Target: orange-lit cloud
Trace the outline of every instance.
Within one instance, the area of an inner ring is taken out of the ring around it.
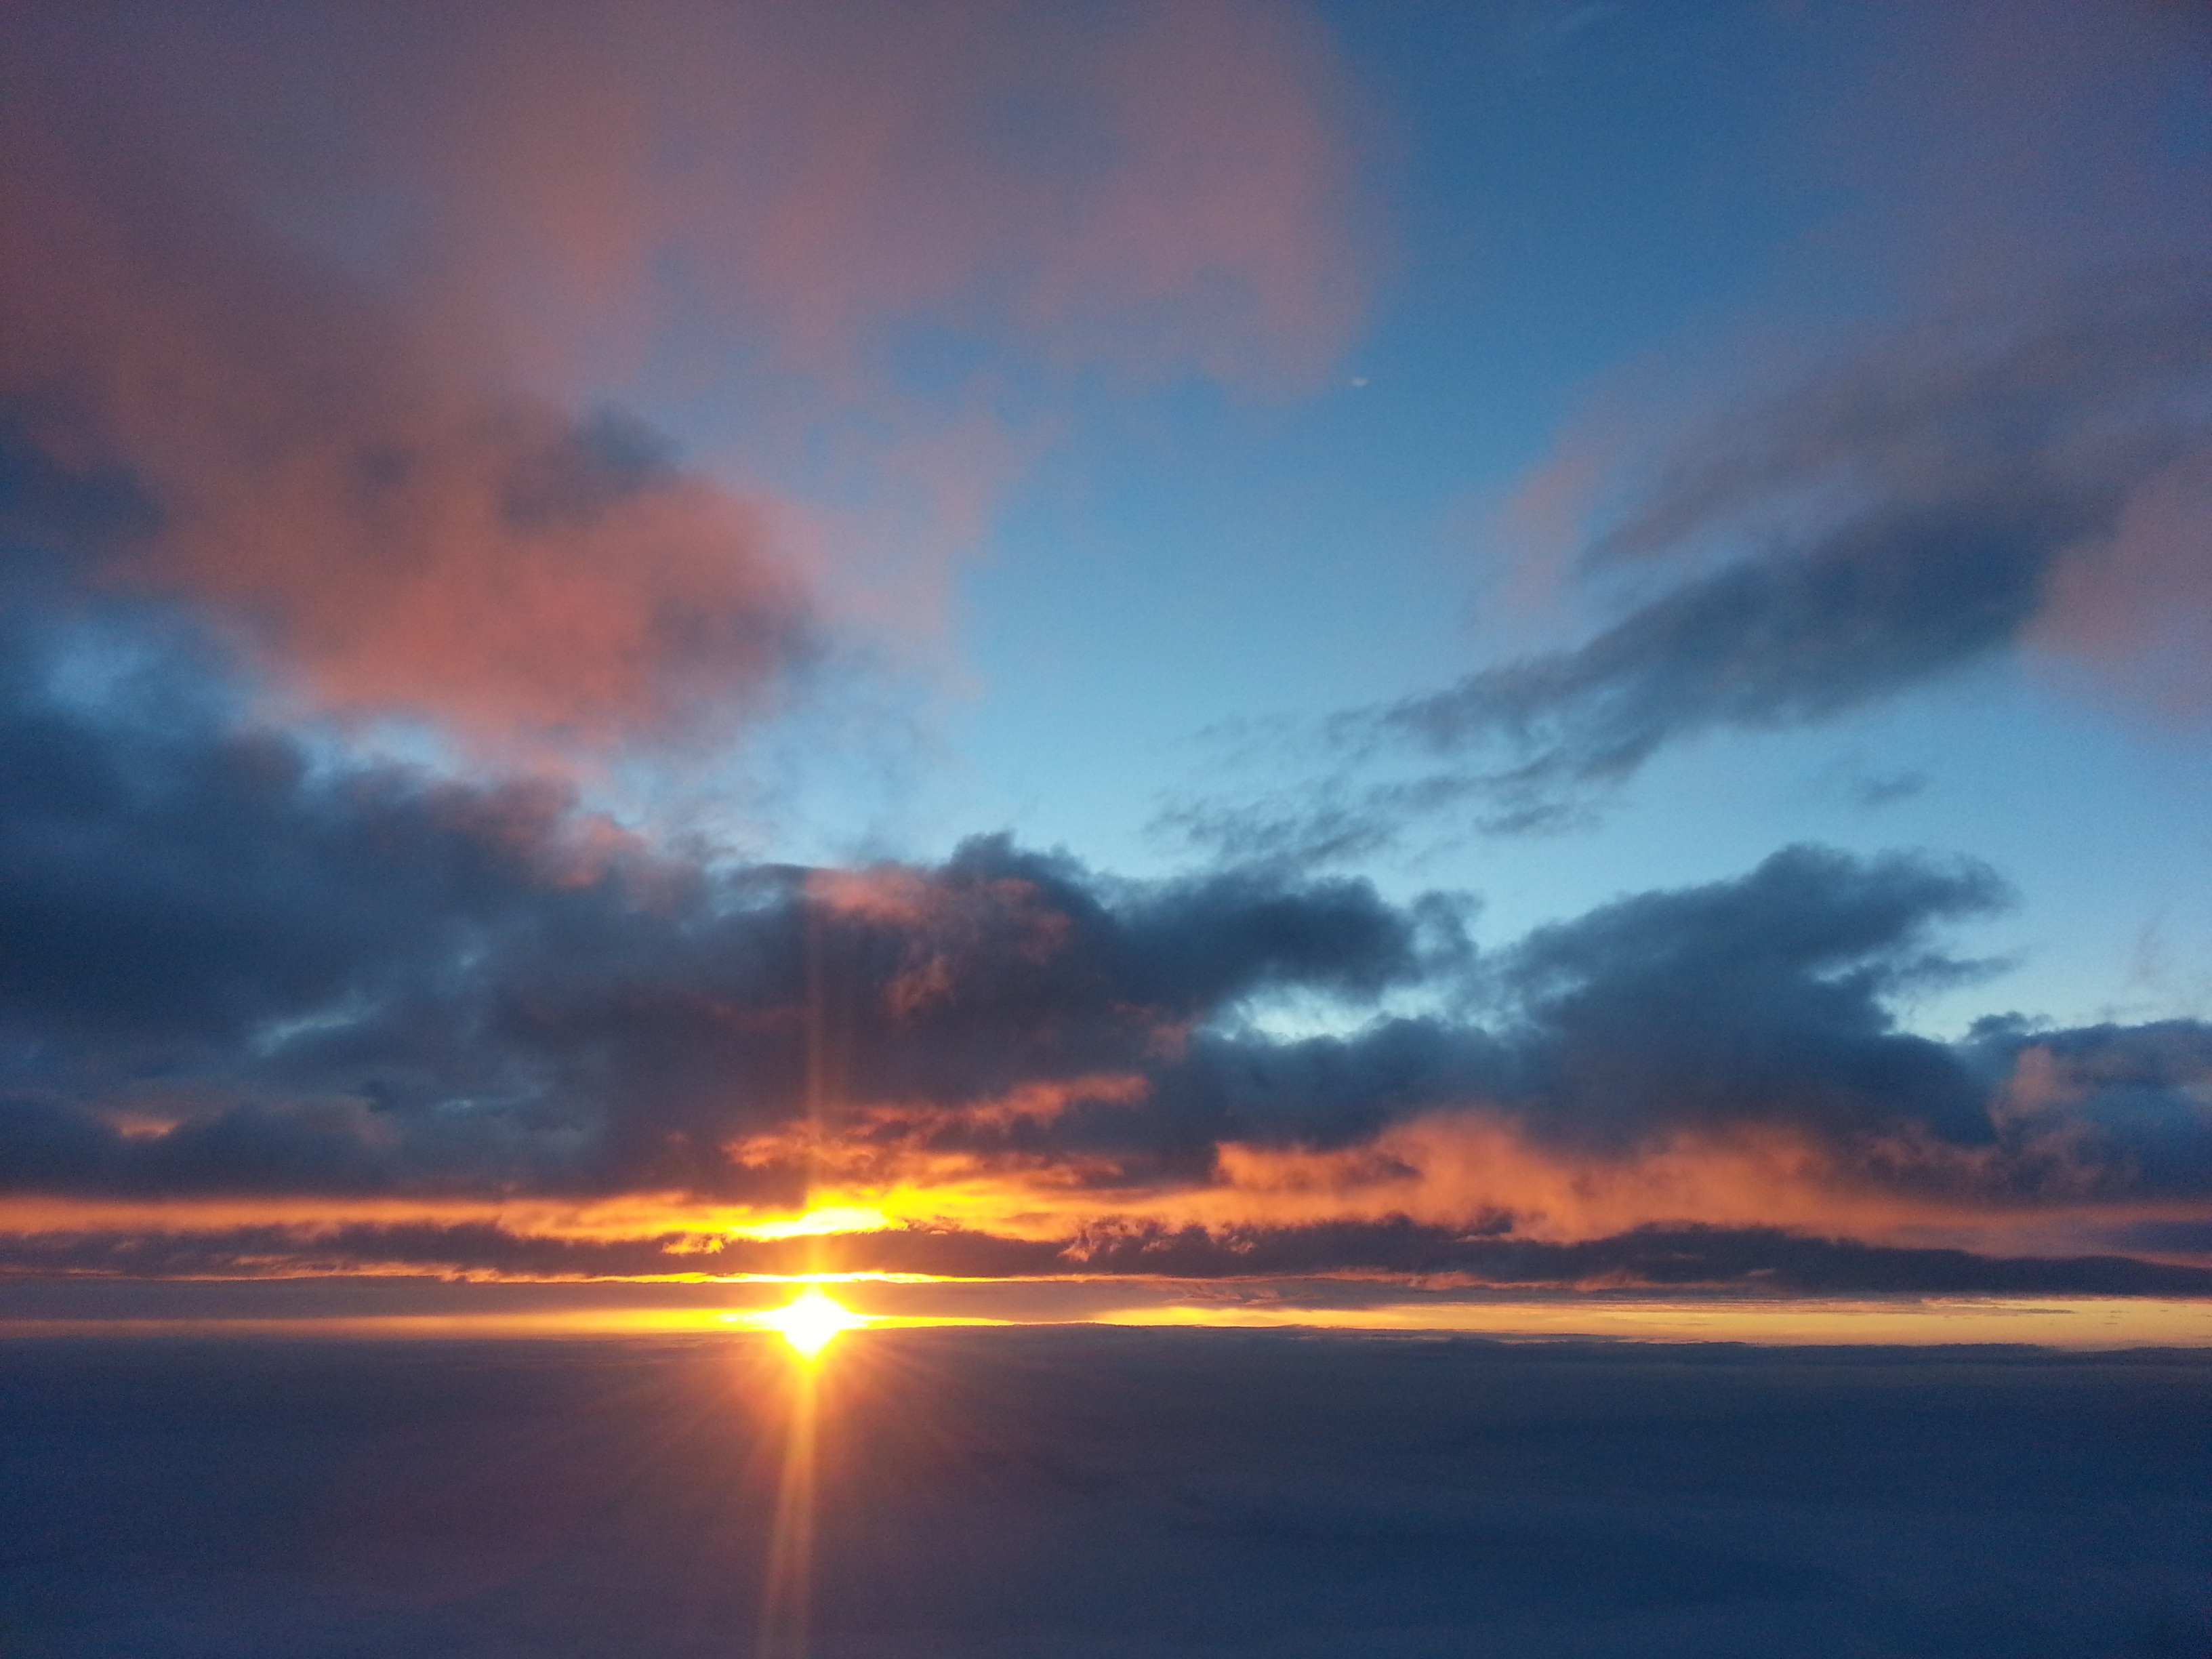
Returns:
[[[1109,1160],[1052,1157],[976,1125],[951,1146],[943,1133],[960,1114],[872,1109],[817,1155],[823,1202],[872,1212],[913,1226],[957,1228],[1028,1241],[1062,1240],[1077,1264],[1149,1231],[1199,1228],[1222,1238],[1257,1231],[1398,1222],[1550,1243],[1577,1243],[1654,1226],[1780,1228],[1892,1243],[2081,1249],[2114,1225],[2160,1219],[2204,1221],[2212,1212],[2201,1197],[2126,1194],[2086,1170],[2051,1170],[2063,1151],[2033,1141],[2003,1151],[1885,1143],[1856,1153],[1778,1126],[1685,1133],[1615,1154],[1547,1145],[1492,1111],[1445,1111],[1411,1120],[1354,1147],[1323,1151],[1222,1143],[1207,1181],[1147,1188],[1128,1184]],[[2035,1166],[2042,1178],[2026,1189],[2007,1183],[2006,1158]],[[987,1106],[991,1130],[1007,1127],[1004,1102]]]
[[[579,829],[550,794],[444,785],[384,770],[319,779],[278,745],[173,723],[160,747],[51,711],[0,740],[50,753],[61,730],[82,768],[130,755],[137,781],[87,816],[81,793],[27,796],[9,853],[45,907],[22,910],[12,946],[33,969],[10,1017],[42,1042],[40,1073],[0,1103],[0,1263],[22,1272],[164,1277],[348,1272],[604,1278],[860,1272],[981,1277],[1381,1273],[1508,1284],[1732,1285],[1765,1274],[1808,1287],[2163,1294],[2186,1289],[2212,1241],[2212,1166],[2203,1121],[2212,1036],[2194,1022],[2041,1030],[2002,1018],[1949,1044],[1898,1030],[1887,1000],[1954,971],[1935,929],[2002,902],[2000,884],[1971,863],[1790,848],[1737,878],[1632,896],[1475,956],[1446,900],[1392,904],[1370,884],[1249,868],[1154,883],[1116,882],[998,837],[967,843],[944,864],[842,872],[700,868]],[[1255,1027],[1243,1011],[1285,988],[1368,1013],[1333,1036],[1288,1039]],[[1459,1012],[1374,1012],[1395,987],[1431,991]]]

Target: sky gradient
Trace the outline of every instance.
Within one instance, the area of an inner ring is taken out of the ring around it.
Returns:
[[[22,1329],[208,1321],[714,1318],[822,1273],[887,1317],[1273,1323],[1862,1340],[2212,1344],[2212,24],[2191,5],[1450,4],[724,5],[21,5],[0,22],[0,1295]]]

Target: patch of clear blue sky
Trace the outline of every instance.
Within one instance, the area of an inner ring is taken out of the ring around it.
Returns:
[[[1858,280],[1826,280],[1807,248],[1854,213],[1824,152],[1878,41],[1867,13],[1747,3],[1692,6],[1343,4],[1327,9],[1371,112],[1364,182],[1388,243],[1370,325],[1326,386],[1287,401],[1237,398],[1200,381],[1141,388],[1103,379],[1068,389],[998,340],[918,330],[902,341],[898,366],[911,393],[956,402],[985,376],[1013,416],[1053,425],[959,587],[957,645],[975,682],[942,716],[943,748],[885,787],[883,756],[793,770],[781,854],[937,856],[963,835],[1003,829],[1128,875],[1172,874],[1195,855],[1146,832],[1165,793],[1234,779],[1296,791],[1318,769],[1313,753],[1267,739],[1265,723],[1433,690],[1516,647],[1510,628],[1476,627],[1476,607],[1514,551],[1485,539],[1483,516],[1609,375],[1634,362],[1683,362],[1747,314],[1788,315],[1809,335],[1884,310],[1869,257]],[[1914,1023],[1947,1032],[1992,1009],[2071,1020],[2212,1012],[2212,907],[2197,879],[2212,847],[2212,774],[2197,742],[2082,707],[2016,664],[1995,664],[1806,731],[1712,734],[1667,754],[1627,787],[1595,828],[1536,840],[1468,839],[1367,866],[1389,891],[1461,886],[1485,896],[1481,936],[1493,942],[1630,890],[1729,878],[1791,841],[1973,854],[1996,865],[2021,894],[2016,912],[1959,933],[1960,948],[2012,964],[1990,981],[1929,998]],[[678,429],[707,430],[760,418],[692,406]]]
[[[1765,8],[1674,9],[1668,19],[1609,12],[1565,30],[1568,8],[1346,8],[1332,14],[1378,116],[1372,180],[1392,247],[1373,325],[1325,389],[1285,407],[1237,402],[1200,385],[1082,413],[1080,441],[1052,456],[1006,516],[994,555],[967,582],[973,654],[988,689],[964,725],[965,744],[1013,760],[1020,797],[1080,805],[1085,821],[1216,721],[1323,710],[1433,685],[1469,668],[1469,625],[1478,592],[1497,572],[1470,534],[1484,501],[1539,456],[1593,380],[1628,356],[1724,317],[1759,294],[1776,252],[1791,248],[1821,210],[1771,164],[1789,137],[1787,82],[1743,27]],[[1066,734],[1085,727],[1080,775]]]

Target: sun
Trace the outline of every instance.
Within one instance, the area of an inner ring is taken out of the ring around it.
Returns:
[[[807,1359],[815,1358],[836,1336],[846,1330],[862,1328],[871,1322],[868,1317],[849,1311],[817,1287],[810,1287],[785,1306],[753,1316],[751,1323],[777,1331],[797,1353]]]

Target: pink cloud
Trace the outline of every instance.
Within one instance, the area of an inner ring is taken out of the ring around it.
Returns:
[[[2127,499],[2111,537],[2088,548],[2058,571],[2049,605],[2030,641],[2077,674],[2093,693],[2124,706],[2185,723],[2212,713],[2212,650],[2207,649],[2206,629],[2212,622],[2212,446],[2201,445],[2152,475]]]
[[[0,387],[47,448],[131,469],[161,509],[160,533],[105,559],[107,577],[205,606],[298,698],[348,716],[399,714],[438,720],[483,752],[603,752],[636,738],[725,728],[770,706],[810,644],[801,563],[836,592],[840,544],[795,559],[780,529],[895,539],[931,565],[984,538],[997,498],[1031,449],[977,384],[916,389],[896,370],[902,331],[945,329],[1048,375],[1099,366],[1141,377],[1200,374],[1262,391],[1310,381],[1357,326],[1366,260],[1346,231],[1345,92],[1325,34],[1303,12],[1247,0],[1067,10],[977,3],[790,9],[580,1],[389,12],[305,5],[244,28],[219,11],[123,7],[8,20],[22,90],[9,100],[11,265],[0,292],[9,344]],[[754,496],[605,446],[580,409],[655,387],[744,403],[756,453],[730,461]],[[888,504],[774,497],[817,488],[824,453],[836,489],[860,479]],[[902,580],[926,631],[945,589],[926,569]]]

